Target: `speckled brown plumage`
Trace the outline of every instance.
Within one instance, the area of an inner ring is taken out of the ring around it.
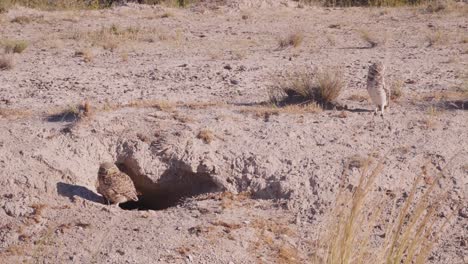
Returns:
[[[112,163],[107,162],[102,164],[101,163],[98,173],[97,191],[105,197],[110,203],[117,204],[126,202],[131,200],[138,201],[137,193],[133,182],[129,176],[124,173],[120,171],[116,165]]]
[[[386,86],[384,76],[385,68],[382,62],[377,62],[370,65],[368,74],[367,83],[367,89],[369,94],[372,101],[377,107],[375,111],[376,113],[380,110],[383,117],[385,107],[388,107],[390,98],[390,91]]]

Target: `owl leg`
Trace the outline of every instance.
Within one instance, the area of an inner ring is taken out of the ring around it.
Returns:
[[[374,114],[375,115],[377,115],[379,110],[378,106],[376,109],[375,107]]]
[[[382,118],[384,115],[384,105],[381,105],[380,108]]]

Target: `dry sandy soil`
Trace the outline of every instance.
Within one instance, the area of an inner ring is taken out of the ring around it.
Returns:
[[[467,104],[468,34],[467,5],[460,3],[456,9],[430,13],[421,8],[348,8],[298,7],[296,2],[276,1],[222,3],[201,4],[185,9],[132,5],[103,10],[46,12],[18,7],[0,15],[1,40],[26,40],[30,45],[21,53],[8,54],[14,63],[12,70],[0,70],[0,263],[306,263],[317,259],[316,245],[328,223],[340,185],[343,181],[351,189],[356,186],[365,158],[371,156],[375,162],[383,156],[384,167],[371,194],[381,198],[391,193],[396,200],[405,200],[416,176],[423,174],[425,182],[430,183],[439,172],[444,174],[436,185],[444,195],[436,218],[449,221],[429,258],[428,263],[468,263],[468,119]],[[267,105],[269,88],[278,80],[299,69],[323,69],[329,67],[340,68],[347,84],[337,101],[347,110],[311,111],[307,108],[280,109]],[[142,196],[140,204],[125,204],[123,208],[108,206],[96,192],[95,185],[99,163],[112,160],[131,176]],[[392,102],[384,119],[374,115],[364,86],[369,62],[383,60],[387,66],[386,77],[394,87],[401,86],[404,95]],[[278,48],[278,40],[292,33],[303,35],[303,41],[296,47]],[[383,231],[377,226],[371,230],[373,242],[378,243]],[[378,43],[374,48],[362,37],[365,32]],[[90,112],[78,106],[88,101]]]

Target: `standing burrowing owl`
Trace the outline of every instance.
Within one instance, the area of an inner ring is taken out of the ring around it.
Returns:
[[[377,62],[370,65],[368,73],[367,84],[367,89],[372,101],[377,107],[374,113],[377,113],[380,109],[381,113],[382,117],[384,113],[384,108],[388,106],[390,98],[390,93],[388,88],[386,87],[384,79],[384,75],[385,67],[381,62]]]
[[[138,201],[137,192],[133,182],[129,176],[119,170],[115,164],[109,162],[101,163],[98,173],[97,191],[105,197],[110,203],[117,204],[123,203],[131,200]]]

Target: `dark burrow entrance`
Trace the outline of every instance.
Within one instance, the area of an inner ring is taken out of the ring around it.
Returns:
[[[133,170],[132,162],[126,162],[116,164],[122,172],[124,172],[131,177],[139,194],[139,202],[130,201],[125,203],[119,204],[120,208],[127,210],[163,210],[177,205],[181,203],[187,198],[206,193],[223,191],[212,179],[209,174],[203,173],[196,173],[184,171],[179,168],[169,169],[164,172],[156,185],[149,178],[144,175],[140,175]]]

